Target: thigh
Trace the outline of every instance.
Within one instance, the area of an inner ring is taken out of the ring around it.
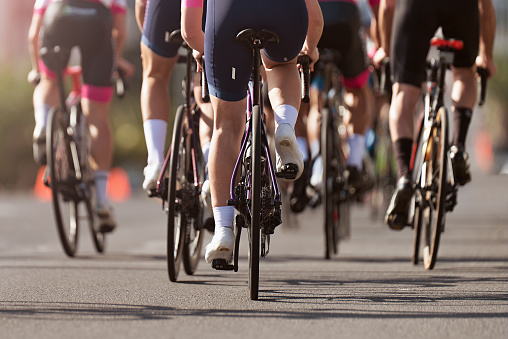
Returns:
[[[301,50],[306,35],[308,16],[304,0],[283,0],[275,1],[261,0],[254,1],[246,0],[222,0],[219,7],[216,1],[208,1],[205,34],[205,66],[208,77],[210,93],[223,100],[236,101],[244,98],[252,69],[252,51],[248,44],[236,41],[236,35],[244,29],[249,28],[256,30],[267,29],[276,33],[279,37],[280,41],[278,45],[270,44],[265,48],[265,54],[272,60],[278,62],[286,62],[295,58]]]
[[[464,46],[462,50],[455,53],[453,66],[457,67],[470,67],[474,64],[478,53],[479,41],[479,23],[478,0],[449,0],[446,6],[441,6],[440,17],[440,21],[445,37],[464,41]]]
[[[112,40],[112,19],[110,11],[100,6],[98,14],[95,18],[85,21],[80,22],[80,27],[75,30],[75,37],[79,40],[77,44],[80,47],[83,79],[83,83],[89,85],[105,87],[112,85],[112,75],[115,57],[114,48]]]
[[[392,39],[391,60],[391,67],[395,83],[396,82],[413,85],[419,87],[422,80],[423,82],[426,58],[430,45],[430,40],[438,27],[438,18],[435,6],[436,4],[434,0],[425,1],[415,0],[397,1],[395,13]]]
[[[181,45],[174,44],[168,41],[168,36],[174,31],[180,28],[180,0],[150,0],[147,7],[145,17],[142,38],[142,42],[154,52],[163,57],[172,57],[176,55],[180,46]]]

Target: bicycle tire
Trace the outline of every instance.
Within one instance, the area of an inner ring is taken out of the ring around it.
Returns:
[[[327,109],[323,109],[322,114],[321,147],[321,155],[324,166],[323,167],[323,212],[325,243],[325,259],[330,259],[332,255],[338,252],[339,229],[340,225],[339,218],[339,208],[340,202],[335,192],[335,181],[337,177],[336,167],[338,159],[333,159],[334,155],[333,152],[335,145],[334,129],[330,111]]]
[[[77,247],[79,235],[79,209],[78,205],[79,201],[76,196],[75,188],[75,174],[73,168],[70,146],[67,142],[67,123],[63,111],[57,107],[53,107],[50,111],[48,117],[49,124],[47,128],[47,150],[48,164],[50,171],[50,185],[52,192],[52,202],[54,214],[60,241],[65,253],[70,257],[74,257]]]
[[[203,244],[205,231],[203,227],[204,199],[206,198],[201,195],[201,191],[195,192],[195,195],[193,199],[193,215],[187,221],[185,238],[183,246],[183,264],[186,274],[190,275],[194,274],[199,262],[201,256],[201,252]],[[196,159],[196,165],[197,177],[201,187],[205,179],[205,164],[199,144],[199,140],[191,140],[191,138],[197,136],[198,132],[194,134],[190,134],[185,144],[188,150],[187,153],[190,157],[193,152]],[[194,181],[193,171],[191,171],[192,176],[189,177],[189,181]],[[192,142],[194,142],[195,148],[192,148]],[[191,187],[195,190],[196,189],[193,184]]]
[[[424,165],[425,171],[425,186],[426,190],[422,196],[421,211],[421,218],[423,237],[423,255],[424,267],[427,269],[433,269],[435,265],[437,258],[441,235],[445,219],[446,190],[447,184],[448,138],[447,110],[442,106],[438,111],[436,117],[436,121],[429,135],[429,141],[426,151],[426,157]]]
[[[184,128],[187,107],[183,105],[178,107],[175,117],[172,140],[170,162],[168,186],[167,229],[167,262],[168,274],[170,281],[175,282],[177,281],[183,254],[183,245],[185,237],[186,219],[181,207],[181,193],[187,179],[187,161],[188,157],[186,153],[185,143],[186,139],[182,133]]]
[[[94,172],[90,163],[91,141],[89,130],[86,118],[82,112],[81,105],[79,104],[72,107],[70,111],[70,124],[74,132],[78,154],[79,161],[82,178],[81,193],[85,206],[85,214],[83,218],[88,224],[96,253],[104,253],[106,235],[99,230],[99,225],[94,208],[97,204],[97,196],[95,188]]]
[[[249,231],[249,291],[251,300],[257,300],[259,291],[259,267],[260,245],[260,233],[261,229],[260,225],[261,217],[261,181],[262,177],[261,160],[261,122],[260,109],[259,105],[254,105],[252,115],[252,133],[251,162],[252,166],[251,189],[251,221],[248,229]]]
[[[417,265],[419,263],[420,255],[419,257],[421,246],[420,248],[421,241],[422,225],[423,211],[420,205],[421,198],[420,196],[415,204],[414,219],[414,227],[413,246],[412,261],[413,265]]]
[[[194,190],[193,201],[193,215],[188,219],[183,249],[183,267],[188,275],[194,274],[198,265],[202,250],[205,232],[203,227],[205,220],[203,220],[205,204],[205,198],[201,193],[201,189],[205,180],[205,161],[203,157],[203,153],[200,142],[198,137],[199,133],[199,114],[194,112],[192,116],[192,129],[195,133],[189,133],[187,140],[186,146],[188,150],[187,154],[195,160],[196,166],[195,171],[189,171],[189,182],[194,182],[194,174],[196,174],[199,185],[199,191],[192,185]]]
[[[105,245],[106,241],[106,237],[105,233],[101,232],[99,228],[99,224],[95,215],[96,197],[95,183],[89,182],[86,189],[87,191],[88,197],[86,200],[86,204],[89,221],[89,227],[94,245],[95,249],[97,253],[104,253]]]

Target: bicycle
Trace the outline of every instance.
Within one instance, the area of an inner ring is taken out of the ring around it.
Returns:
[[[457,203],[458,183],[455,182],[455,176],[450,154],[450,147],[448,137],[448,109],[444,103],[445,75],[448,68],[452,65],[455,51],[462,50],[463,42],[459,40],[433,38],[430,45],[437,47],[438,54],[427,65],[426,91],[424,95],[424,111],[419,120],[419,128],[416,141],[414,145],[411,165],[412,177],[416,185],[416,189],[414,197],[414,217],[413,221],[414,231],[412,262],[418,265],[421,237],[423,231],[423,261],[425,269],[433,269],[436,263],[441,234],[445,229],[445,217],[447,212],[452,212]],[[479,68],[478,72],[482,80],[480,105],[484,102],[487,75],[485,70]]]
[[[372,147],[368,147],[374,166],[374,174],[375,182],[371,202],[371,216],[375,218],[380,215],[384,216],[393,192],[397,183],[397,171],[394,152],[390,135],[387,110],[385,108],[380,111],[378,116],[375,120],[373,130]],[[376,95],[385,99],[387,103],[391,103],[391,82],[389,78],[390,71],[389,66],[389,58],[385,58],[381,65],[381,69],[377,69],[372,73],[373,83],[373,90]]]
[[[336,51],[325,49],[320,51],[320,60],[325,79],[324,84],[321,129],[321,154],[323,165],[323,186],[321,192],[323,206],[325,258],[330,259],[333,255],[338,253],[338,245],[340,240],[350,236],[350,203],[355,193],[348,183],[348,171],[346,167],[346,159],[349,153],[346,127],[343,121],[345,112],[345,108],[342,101],[342,86],[339,78],[340,72],[336,65],[342,56]]]
[[[253,68],[247,92],[247,102],[245,131],[242,139],[240,152],[231,177],[229,206],[234,206],[238,213],[235,217],[235,242],[233,252],[232,265],[225,259],[212,259],[212,268],[219,270],[227,270],[238,271],[239,250],[242,228],[247,228],[249,247],[248,255],[249,261],[249,274],[248,285],[250,300],[257,300],[259,295],[259,263],[260,257],[265,257],[269,253],[270,237],[276,227],[282,223],[281,214],[281,196],[276,177],[294,178],[296,171],[289,171],[285,173],[275,173],[266,133],[261,89],[262,85],[260,70],[261,60],[260,51],[269,43],[278,43],[279,39],[275,33],[267,30],[255,31],[251,29],[246,29],[236,34],[237,41],[248,43],[253,51]]]
[[[167,267],[169,280],[176,283],[182,261],[186,274],[191,275],[195,272],[200,258],[204,234],[204,225],[206,220],[203,220],[204,198],[201,194],[202,186],[205,180],[205,164],[199,139],[199,111],[191,105],[192,94],[191,89],[193,56],[191,48],[184,42],[179,29],[170,34],[169,38],[172,43],[183,46],[186,50],[186,55],[179,58],[178,63],[186,63],[186,75],[183,81],[183,92],[185,99],[185,103],[177,108],[173,129],[172,142],[167,154],[154,192],[149,192],[149,196],[162,198],[162,207],[167,215]]]
[[[63,75],[67,62],[70,50],[56,45],[51,49],[45,48],[41,49],[41,55],[49,55],[49,59],[55,61],[58,85],[60,93],[60,104],[51,108],[49,113],[46,133],[47,165],[43,180],[44,184],[52,189],[52,199],[54,215],[61,244],[66,254],[71,258],[75,255],[77,247],[80,221],[84,220],[88,223],[95,248],[98,253],[103,253],[105,245],[105,234],[99,229],[95,217],[96,196],[95,192],[94,173],[89,163],[91,143],[87,122],[81,108],[81,67],[69,68],[67,72],[72,78],[72,89],[67,97]]]

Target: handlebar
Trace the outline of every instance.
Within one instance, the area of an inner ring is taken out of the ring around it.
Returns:
[[[310,64],[311,60],[309,56],[307,55],[299,55],[298,58],[297,63],[300,64],[301,68],[300,74],[302,86],[302,91],[301,96],[302,102],[307,103],[309,102],[310,82]]]
[[[125,79],[125,72],[120,68],[119,67],[115,73],[114,78],[115,83],[116,93],[119,98],[123,98],[125,94],[127,87]]]
[[[210,97],[209,93],[207,80],[206,73],[204,65],[204,58],[201,58],[201,65],[202,65],[201,69],[201,73],[200,82],[202,90],[202,98],[203,102],[207,103],[210,102]]]
[[[489,74],[488,70],[482,67],[478,67],[476,72],[480,77],[480,83],[481,87],[480,94],[480,98],[478,103],[481,107],[485,102],[486,93],[487,85],[487,81]]]

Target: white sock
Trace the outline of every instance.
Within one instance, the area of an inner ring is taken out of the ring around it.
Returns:
[[[313,159],[320,153],[320,141],[318,140],[315,140],[311,141],[309,146],[310,150],[310,154],[312,160]]]
[[[213,207],[213,215],[215,223],[215,229],[226,227],[233,229],[234,213],[234,207],[232,206],[222,206],[218,207]]]
[[[51,106],[49,105],[44,104],[34,109],[35,127],[36,129],[41,130],[46,128],[47,120]]]
[[[107,184],[109,173],[109,171],[103,170],[99,170],[95,172],[95,181],[97,197],[97,201],[99,205],[106,206],[109,204],[109,200],[107,197]]]
[[[166,121],[159,119],[149,119],[143,123],[143,126],[148,154],[147,163],[149,165],[156,165],[164,162],[164,154],[166,139],[167,128],[168,124]]]
[[[363,166],[362,160],[365,147],[365,136],[360,134],[353,134],[349,136],[348,142],[350,147],[350,154],[346,162],[347,165],[354,166],[361,170]]]
[[[202,146],[202,151],[205,163],[206,164],[208,164],[209,153],[210,149],[211,142],[208,142],[203,145]]]
[[[312,186],[317,186],[322,182],[323,172],[323,168],[322,159],[321,155],[318,155],[315,160],[312,167],[310,182]]]
[[[309,157],[307,145],[307,139],[304,137],[297,137],[297,143],[301,152],[302,152],[303,156],[303,160],[304,162],[307,161]]]
[[[279,105],[274,109],[275,127],[276,131],[279,125],[287,123],[288,124],[294,129],[298,115],[298,110],[294,107],[290,105]]]
[[[206,142],[202,147],[202,151],[205,164],[205,170],[206,176],[205,180],[209,180],[208,164],[209,154],[211,142]]]

